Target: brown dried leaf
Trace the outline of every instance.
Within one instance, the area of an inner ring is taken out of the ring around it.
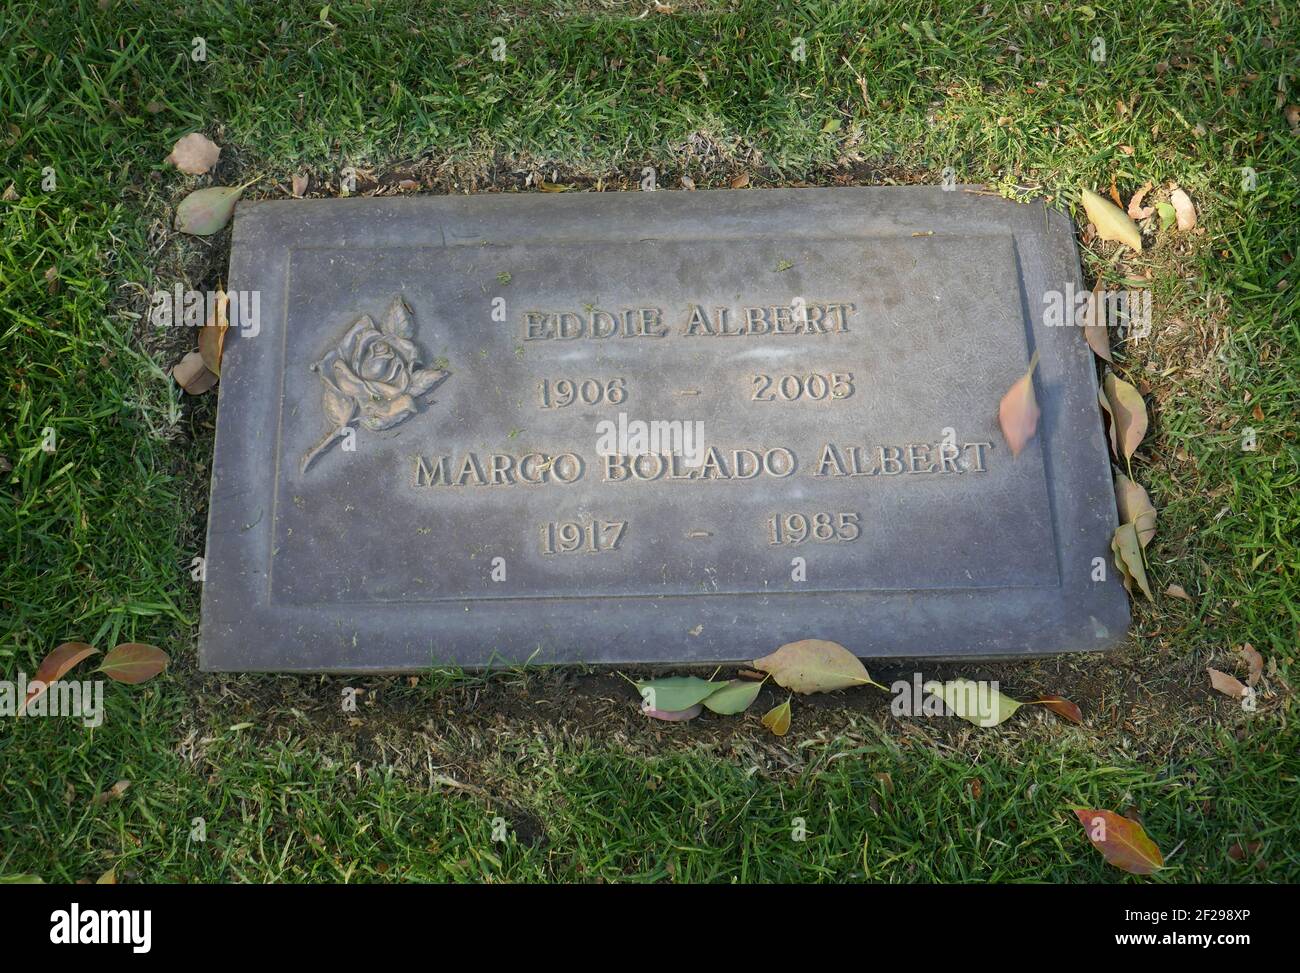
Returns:
[[[731,189],[741,189],[747,187],[750,182],[750,177],[748,173],[741,173],[733,178],[730,183]]]
[[[199,395],[211,389],[217,382],[219,378],[207,368],[199,351],[191,351],[173,369],[173,376],[179,385],[190,395]]]
[[[1250,643],[1246,643],[1241,647],[1240,652],[1247,664],[1249,673],[1247,680],[1247,684],[1252,687],[1256,685],[1262,676],[1264,665],[1264,661],[1260,653]]]
[[[1076,724],[1082,724],[1082,712],[1078,705],[1058,695],[1049,695],[1030,701],[1026,705],[1042,705],[1064,718]]]
[[[1085,310],[1084,327],[1084,337],[1096,355],[1109,363],[1114,363],[1110,349],[1109,336],[1104,320],[1103,305],[1102,281],[1099,277],[1094,287]]]
[[[177,141],[166,161],[174,165],[182,172],[193,175],[203,174],[212,169],[218,161],[222,149],[200,133],[191,133]]]
[[[1181,189],[1175,189],[1170,196],[1170,202],[1176,212],[1177,226],[1180,231],[1190,230],[1197,225],[1197,216],[1195,208],[1187,194]]]
[[[304,197],[308,189],[309,183],[309,177],[303,173],[297,173],[292,176],[291,183],[291,189],[292,195],[296,198],[300,198]]]
[[[1156,510],[1149,500],[1149,496],[1144,488],[1121,473],[1116,475],[1116,486],[1117,504],[1121,522],[1135,525],[1141,546],[1145,548],[1155,533]]]
[[[1217,691],[1230,697],[1240,699],[1247,695],[1248,691],[1247,686],[1235,677],[1210,667],[1206,669],[1209,675],[1212,687]]]
[[[1040,414],[1033,388],[1032,376],[1038,360],[1038,352],[1035,351],[1026,373],[1012,385],[1000,402],[998,415],[1000,427],[1013,455],[1018,456],[1035,434]]]
[[[50,652],[41,662],[28,684],[29,688],[26,697],[17,709],[16,715],[21,716],[32,702],[47,691],[51,683],[55,682],[86,658],[99,652],[88,644],[81,642],[68,642],[60,645]],[[32,689],[32,684],[38,682],[42,685]]]
[[[92,806],[99,806],[121,797],[130,786],[131,782],[128,780],[119,780],[106,791],[96,795],[92,800]]]
[[[199,329],[198,342],[199,352],[207,369],[215,375],[220,377],[220,366],[226,333],[229,327],[227,316],[229,297],[224,290],[218,289],[215,302],[214,316]]]
[[[1138,389],[1108,371],[1099,391],[1099,397],[1103,407],[1111,417],[1110,434],[1112,449],[1118,459],[1130,459],[1147,432],[1148,422],[1144,402]]]
[[[1143,207],[1142,202],[1147,193],[1154,187],[1149,180],[1137,191],[1132,196],[1127,208],[1128,215],[1135,220],[1147,219],[1155,213],[1155,207]]]
[[[1165,594],[1169,596],[1174,597],[1190,602],[1193,600],[1182,586],[1175,584],[1170,584],[1165,590]]]
[[[1115,532],[1111,545],[1117,569],[1121,572],[1126,589],[1132,594],[1134,583],[1149,600],[1153,600],[1146,576],[1140,544],[1135,526],[1131,523],[1122,525]]]
[[[539,185],[540,191],[550,193],[556,193],[569,191],[571,187],[566,185],[542,181]]]

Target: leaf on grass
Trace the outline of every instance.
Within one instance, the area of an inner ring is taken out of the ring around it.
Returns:
[[[1175,224],[1177,220],[1177,214],[1175,209],[1169,202],[1157,202],[1156,207],[1159,216],[1162,230],[1167,230]]]
[[[198,190],[188,195],[177,207],[175,227],[178,231],[195,235],[210,235],[222,229],[230,221],[235,204],[251,181],[236,187],[211,187]]]
[[[698,703],[682,711],[670,711],[642,708],[645,715],[658,720],[674,722],[682,722],[690,720],[700,715],[703,709],[702,705]]]
[[[95,884],[109,884],[113,885],[117,884],[115,869],[111,868],[109,870],[100,875]]]
[[[548,193],[559,193],[569,191],[571,186],[543,181],[539,185],[540,191]]]
[[[95,806],[106,804],[121,797],[131,785],[130,780],[119,780],[106,791],[96,795],[92,800],[92,805]]]
[[[943,700],[946,708],[953,714],[971,723],[984,727],[997,725],[1005,721],[1019,709],[1022,703],[1003,694],[990,683],[961,679],[944,682],[932,681],[922,686],[925,691]]]
[[[1250,858],[1256,857],[1262,847],[1262,841],[1252,841],[1244,844],[1240,842],[1234,842],[1228,849],[1227,854],[1230,859],[1240,862]]]
[[[1260,653],[1249,643],[1245,643],[1239,651],[1247,663],[1249,674],[1247,680],[1248,686],[1255,686],[1261,678],[1264,666],[1264,661]]]
[[[789,730],[791,723],[791,705],[789,699],[767,712],[761,719],[762,725],[769,729],[775,736],[784,736]]]
[[[838,643],[819,639],[807,639],[785,644],[772,654],[753,661],[754,667],[770,674],[780,686],[804,694],[831,691],[864,684],[876,685],[859,659]]]
[[[1041,413],[1036,401],[1032,377],[1038,361],[1038,352],[1035,351],[1025,374],[1013,384],[1001,400],[998,415],[1000,427],[1013,455],[1018,456],[1035,434]]]
[[[38,876],[30,874],[8,874],[6,875],[0,875],[0,885],[15,885],[38,884],[45,884],[42,878]]]
[[[1139,484],[1121,473],[1116,475],[1116,491],[1118,512],[1122,523],[1132,523],[1136,528],[1140,545],[1145,548],[1155,533],[1156,512],[1145,489]]]
[[[1064,718],[1076,724],[1082,724],[1082,712],[1078,705],[1057,695],[1049,695],[1030,701],[1024,705],[1042,705]]]
[[[1092,844],[1100,851],[1108,863],[1131,874],[1150,875],[1164,866],[1163,856],[1156,845],[1146,834],[1141,824],[1108,810],[1092,809],[1076,809],[1075,814]]]
[[[700,703],[718,689],[721,684],[691,676],[692,677],[670,677],[634,683],[642,698],[642,711],[678,712],[685,711]]]
[[[1182,586],[1175,584],[1170,584],[1165,590],[1165,594],[1169,596],[1178,598],[1187,601],[1192,601],[1191,597]]]
[[[308,189],[309,183],[309,177],[304,173],[295,173],[291,179],[291,190],[293,197],[298,198],[304,197]]]
[[[1104,296],[1102,290],[1102,279],[1098,278],[1085,309],[1084,324],[1084,335],[1085,339],[1096,355],[1109,363],[1113,363],[1109,338],[1104,315]]]
[[[189,395],[199,395],[211,389],[218,382],[218,377],[207,368],[199,351],[192,351],[174,366],[172,373],[178,384]]]
[[[201,133],[191,133],[178,140],[166,160],[182,172],[193,175],[206,173],[217,163],[222,149]]]
[[[725,683],[702,701],[704,707],[715,713],[722,715],[733,715],[743,712],[753,703],[762,687],[762,682],[737,679]]]
[[[1195,208],[1186,192],[1181,189],[1175,189],[1170,196],[1170,202],[1175,212],[1177,226],[1180,231],[1190,230],[1196,226],[1197,216]]]
[[[1212,687],[1217,691],[1230,697],[1239,699],[1245,697],[1248,693],[1248,687],[1235,677],[1216,669],[1210,667],[1206,669],[1209,675]]]
[[[1099,400],[1110,418],[1110,438],[1112,449],[1117,459],[1130,459],[1147,432],[1148,421],[1144,401],[1135,387],[1108,371],[1099,390]]]
[[[1135,583],[1149,600],[1153,600],[1146,575],[1140,543],[1135,525],[1130,523],[1121,525],[1115,532],[1111,546],[1117,569],[1121,572],[1126,590],[1131,594]]]
[[[206,368],[216,376],[220,377],[220,364],[224,346],[225,337],[229,327],[227,316],[229,297],[224,290],[217,289],[213,318],[207,322],[199,329],[198,342],[199,353]]]
[[[165,669],[169,661],[168,655],[162,650],[152,645],[140,643],[122,643],[110,650],[97,670],[117,681],[129,684],[140,684],[154,677]]]
[[[733,178],[730,182],[731,189],[741,189],[747,187],[750,182],[750,177],[748,173],[741,173]]]
[[[1082,192],[1082,202],[1089,221],[1093,223],[1101,239],[1123,242],[1135,251],[1142,251],[1142,242],[1140,230],[1129,216],[1111,201],[1085,188]]]
[[[1147,193],[1153,188],[1153,184],[1148,180],[1131,198],[1127,210],[1128,215],[1135,220],[1145,219],[1150,217],[1155,211],[1154,207],[1143,207],[1142,202]]]
[[[29,689],[25,699],[18,707],[16,715],[21,716],[35,699],[47,691],[51,683],[55,682],[86,658],[98,651],[88,644],[81,642],[68,642],[60,645],[53,650],[42,660],[28,685]],[[37,681],[40,685],[32,688]]]

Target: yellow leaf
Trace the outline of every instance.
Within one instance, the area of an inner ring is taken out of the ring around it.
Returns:
[[[1096,228],[1098,234],[1102,239],[1122,242],[1139,253],[1142,249],[1141,233],[1134,221],[1122,210],[1112,202],[1090,190],[1084,189],[1082,193],[1082,202],[1088,218]]]
[[[761,723],[771,731],[774,735],[783,736],[788,732],[791,724],[791,708],[790,701],[788,700],[771,710],[761,718]]]

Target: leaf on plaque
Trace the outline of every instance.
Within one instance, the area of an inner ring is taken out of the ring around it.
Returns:
[[[1164,867],[1163,856],[1156,845],[1148,836],[1140,823],[1111,811],[1098,809],[1075,809],[1075,814],[1092,844],[1100,851],[1108,863],[1131,874],[1148,875]]]
[[[1115,483],[1118,510],[1121,523],[1130,523],[1135,526],[1141,546],[1145,548],[1155,534],[1155,530],[1157,513],[1149,498],[1147,492],[1142,486],[1121,473],[1117,473]]]
[[[1111,201],[1086,188],[1082,192],[1082,202],[1089,221],[1094,225],[1101,239],[1122,242],[1139,253],[1142,249],[1141,232],[1131,218],[1121,209]]]
[[[412,312],[400,295],[394,297],[387,310],[380,326],[380,330],[384,333],[410,340],[414,336],[415,328]]]
[[[1013,455],[1018,456],[1035,434],[1041,412],[1037,404],[1033,386],[1033,373],[1038,362],[1038,353],[1036,349],[1024,375],[1014,383],[1001,400],[998,415],[1000,427]]]

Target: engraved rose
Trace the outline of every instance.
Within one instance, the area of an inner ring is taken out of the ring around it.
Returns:
[[[430,392],[449,375],[445,370],[421,367],[419,349],[413,340],[414,324],[412,313],[401,297],[396,296],[378,328],[369,315],[363,315],[351,326],[337,346],[333,347],[312,368],[320,377],[323,385],[324,411],[332,426],[324,438],[303,456],[301,467],[303,473],[354,421],[368,429],[377,431],[393,427],[418,411],[420,397]]]

